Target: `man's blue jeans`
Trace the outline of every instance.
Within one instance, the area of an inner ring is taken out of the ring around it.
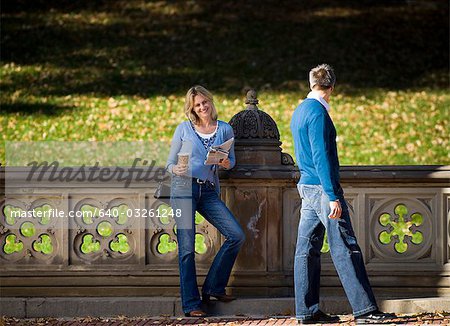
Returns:
[[[177,231],[181,294],[183,311],[187,313],[201,308],[201,301],[198,289],[195,264],[195,212],[197,211],[209,222],[220,231],[220,232],[226,239],[213,261],[203,285],[202,293],[212,295],[224,295],[231,271],[241,246],[245,239],[245,235],[239,223],[219,197],[212,185],[208,184],[199,184],[194,181],[192,184],[192,198],[176,198],[172,200],[172,206],[174,210],[180,207],[181,211],[181,217],[176,218],[177,222]],[[174,182],[172,182],[172,191],[177,192],[174,188]]]
[[[313,316],[319,309],[319,298],[321,263],[320,258],[325,230],[327,231],[328,241],[333,262],[352,308],[354,316],[359,316],[377,309],[377,305],[371,288],[365,268],[361,251],[356,239],[351,223],[348,208],[343,196],[340,200],[342,208],[342,214],[340,219],[329,219],[330,212],[329,199],[320,185],[308,185],[302,184],[297,187],[302,199],[301,216],[299,224],[294,266],[295,299],[296,305],[296,319],[305,319]]]

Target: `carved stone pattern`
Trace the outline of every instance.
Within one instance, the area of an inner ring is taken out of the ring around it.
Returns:
[[[243,110],[231,118],[230,123],[233,128],[234,133],[236,139],[274,139],[279,140],[280,138],[279,132],[276,124],[274,120],[266,113],[260,110]]]
[[[282,164],[285,165],[293,165],[295,164],[293,159],[291,155],[287,153],[282,153]]]
[[[433,242],[433,214],[421,200],[414,198],[395,198],[376,201],[374,208],[371,213],[371,246],[374,254],[371,258],[386,260],[392,259],[405,261],[410,260],[414,260],[420,258],[427,258],[423,255],[428,252]],[[420,214],[423,218],[423,222],[418,226],[414,225],[410,226],[412,233],[419,232],[423,235],[423,240],[418,244],[414,244],[409,236],[405,236],[403,240],[408,246],[406,251],[401,253],[395,250],[395,244],[402,240],[394,233],[391,241],[387,244],[381,243],[379,237],[383,231],[389,233],[394,230],[392,223],[398,223],[400,219],[399,215],[395,213],[395,209],[400,205],[407,207],[408,213],[404,215],[405,222],[410,222],[413,214]],[[388,225],[384,226],[380,223],[380,216],[389,215],[390,221]]]
[[[104,215],[105,216],[95,215],[92,219],[86,220],[78,216],[71,220],[72,224],[69,230],[70,237],[72,242],[73,254],[71,262],[74,264],[117,264],[119,263],[132,264],[136,263],[136,257],[135,252],[137,245],[137,240],[132,231],[135,226],[137,219],[133,217],[127,217],[125,223],[119,224],[118,219],[112,216]],[[74,211],[81,211],[84,206],[91,206],[105,212],[111,212],[112,207],[117,207],[121,205],[126,205],[132,212],[135,207],[130,200],[122,198],[112,198],[104,201],[92,198],[85,198],[78,201],[74,206]],[[117,246],[126,242],[128,246],[124,251],[119,250],[115,251],[113,243]],[[101,225],[106,226],[105,230],[101,230]]]
[[[176,222],[173,216],[164,217],[163,219],[155,212],[155,215],[147,219],[146,233],[147,263],[154,268],[158,268],[158,266],[177,266],[178,262],[178,243],[176,231]],[[211,262],[215,253],[214,244],[219,240],[210,229],[210,225],[198,212],[195,219],[196,239],[195,245],[196,259],[199,265]],[[152,201],[147,204],[155,211],[162,210],[161,214],[166,209],[171,210],[171,207],[158,201]],[[204,248],[197,247],[199,245],[197,237],[203,237],[204,241]],[[199,248],[204,250],[204,252],[198,252]]]
[[[239,138],[258,138],[258,131],[259,133],[258,126],[258,119],[257,115],[249,113],[254,111],[246,111],[242,116],[243,118],[240,122],[242,126],[240,135],[239,133]]]
[[[269,115],[262,111],[259,111],[261,119],[263,122],[263,124],[264,138],[275,139],[280,140],[280,135],[277,126],[275,122]]]
[[[7,206],[14,207],[24,212],[43,207],[45,205],[52,209],[57,207],[51,199],[37,198],[30,197],[24,201],[20,198],[10,198],[3,202],[0,207],[0,228],[2,231],[0,235],[0,259],[1,263],[14,264],[47,264],[50,262],[56,262],[55,258],[58,254],[61,240],[61,234],[55,235],[55,228],[58,223],[58,218],[53,216],[48,218],[44,224],[38,221],[44,221],[35,216],[27,216],[14,218],[12,223],[6,221],[4,210]],[[7,243],[11,244],[11,240],[15,240],[12,246],[16,244],[21,244],[21,249],[16,251],[6,252]],[[40,248],[43,242],[49,242],[50,246],[48,251]]]

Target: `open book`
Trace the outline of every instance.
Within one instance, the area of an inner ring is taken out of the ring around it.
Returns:
[[[208,152],[207,155],[206,159],[204,163],[206,165],[211,165],[220,163],[229,156],[229,152],[234,141],[234,138],[232,138],[220,145],[212,146],[211,147]]]

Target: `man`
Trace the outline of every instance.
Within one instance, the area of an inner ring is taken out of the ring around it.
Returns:
[[[348,209],[340,183],[338,156],[336,142],[336,130],[328,112],[330,108],[329,101],[334,88],[336,78],[332,68],[325,63],[312,69],[309,74],[310,92],[307,97],[295,110],[290,125],[294,141],[296,159],[302,175],[297,186],[302,200],[301,214],[295,255],[294,272],[296,316],[300,324],[322,323],[338,322],[338,318],[326,314],[319,310],[320,266],[320,253],[326,229],[332,259],[352,308],[357,323],[378,323],[395,316],[379,312],[367,275],[361,251],[357,243],[351,223]]]

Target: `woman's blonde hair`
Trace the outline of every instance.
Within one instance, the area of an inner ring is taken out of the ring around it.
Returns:
[[[191,87],[188,91],[186,95],[184,110],[186,116],[193,124],[197,124],[199,122],[199,118],[194,111],[194,99],[196,95],[200,95],[206,98],[210,102],[211,110],[211,117],[213,121],[216,121],[218,117],[217,111],[214,104],[213,96],[207,89],[199,85]]]

